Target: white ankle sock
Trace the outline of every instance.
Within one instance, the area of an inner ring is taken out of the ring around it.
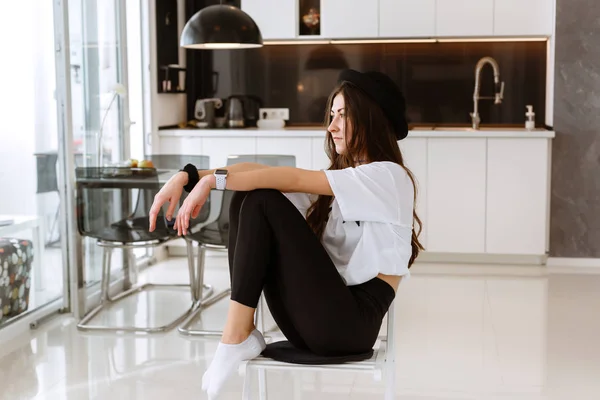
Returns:
[[[202,383],[202,389],[207,391],[209,400],[214,400],[221,390],[227,379],[238,369],[241,362],[255,358],[265,349],[266,345],[264,338],[260,332],[255,329],[245,341],[239,344],[229,344],[219,343],[213,360],[210,366],[203,376]]]

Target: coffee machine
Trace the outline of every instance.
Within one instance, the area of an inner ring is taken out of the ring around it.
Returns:
[[[206,98],[204,99],[198,99],[195,104],[194,116],[197,121],[196,126],[200,128],[212,128],[217,127],[221,124],[216,123],[224,121],[217,121],[216,110],[223,108],[223,103],[222,99],[218,98]]]

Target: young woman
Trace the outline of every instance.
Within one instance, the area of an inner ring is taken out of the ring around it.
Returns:
[[[154,229],[160,206],[170,202],[166,217],[170,220],[184,188],[191,192],[182,205],[176,217],[175,227],[180,235],[186,235],[190,218],[196,217],[212,189],[235,191],[230,210],[229,259],[232,294],[225,328],[213,361],[203,378],[203,387],[212,399],[242,361],[257,357],[265,348],[264,338],[254,325],[255,308],[263,291],[270,311],[282,332],[295,347],[320,355],[348,355],[369,352],[377,339],[383,318],[393,300],[402,277],[409,275],[409,269],[422,247],[418,239],[422,225],[414,209],[416,194],[413,176],[405,166],[397,141],[406,137],[408,132],[403,95],[390,78],[381,73],[346,70],[340,74],[338,85],[329,98],[327,110],[327,151],[331,164],[327,170],[317,171],[243,163],[212,171],[199,171],[189,165],[166,184],[157,195],[150,213],[150,231]]]

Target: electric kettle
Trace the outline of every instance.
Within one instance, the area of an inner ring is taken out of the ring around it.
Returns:
[[[227,101],[227,111],[226,116],[227,126],[230,128],[242,128],[245,126],[244,115],[244,109],[242,99],[240,96],[230,96]]]
[[[226,118],[228,127],[233,128],[256,127],[259,119],[259,110],[262,106],[262,102],[259,97],[252,95],[232,95],[227,100],[227,113]]]

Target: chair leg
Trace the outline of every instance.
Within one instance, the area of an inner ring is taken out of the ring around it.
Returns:
[[[268,400],[267,390],[266,369],[262,368],[251,368],[247,366],[245,368],[243,389],[242,398],[244,400],[251,400],[252,396],[252,382],[254,374],[254,370],[256,369],[256,373],[258,386],[258,396],[259,400]]]
[[[187,254],[188,268],[191,290],[191,299],[194,303],[200,300],[197,296],[197,289],[198,281],[196,276],[196,272],[194,267],[193,252],[193,248],[192,243],[188,240],[186,240],[186,248]]]
[[[243,387],[242,400],[251,400],[252,397],[251,392],[252,373],[252,369],[246,366],[245,368],[244,379]]]
[[[266,370],[263,368],[258,368],[257,374],[258,376],[258,382],[259,400],[267,400],[267,385]]]
[[[385,400],[391,400],[395,399],[396,380],[395,359],[395,346],[392,345],[390,349],[388,346],[386,357],[387,356],[385,364],[385,379],[384,379],[386,387],[385,388]]]
[[[386,369],[386,377],[385,381],[386,386],[385,391],[385,400],[395,400],[395,367],[394,369],[395,363],[392,361]]]
[[[89,312],[77,325],[77,328],[82,331],[124,332],[125,333],[152,333],[165,332],[174,328],[186,319],[194,310],[196,304],[192,303],[189,309],[173,321],[166,325],[157,327],[146,327],[130,326],[114,327],[99,325],[89,325],[88,323],[97,315],[111,304],[131,295],[153,288],[176,289],[189,288],[191,291],[191,284],[155,284],[149,283],[139,286],[135,286],[112,297],[109,295],[111,276],[111,259],[113,247],[107,246],[103,246],[101,287],[100,304]]]
[[[129,283],[133,286],[137,286],[139,275],[139,268],[137,265],[134,250],[132,249],[126,249],[126,260],[128,264]]]
[[[196,299],[199,300],[203,297],[204,281],[204,277],[206,254],[206,246],[199,246],[198,253],[198,257],[195,271],[197,275],[197,279],[195,285],[196,290],[195,295]],[[193,251],[192,256],[193,258]]]
[[[104,246],[102,253],[102,267],[101,290],[101,303],[107,301],[113,301],[109,296],[110,280],[110,269],[111,263],[112,249]]]
[[[208,296],[203,293],[207,285],[204,285],[204,276],[206,252],[207,247],[201,244],[198,249],[198,256],[196,265],[194,267],[192,241],[187,241],[188,263],[190,270],[190,278],[194,277],[193,286],[196,290],[192,297],[198,299],[195,304],[194,309],[188,317],[178,328],[179,333],[189,336],[221,336],[223,331],[201,330],[194,330],[190,328],[192,322],[202,311],[216,303],[222,299],[230,295],[231,289],[229,288],[210,296],[211,292]]]

